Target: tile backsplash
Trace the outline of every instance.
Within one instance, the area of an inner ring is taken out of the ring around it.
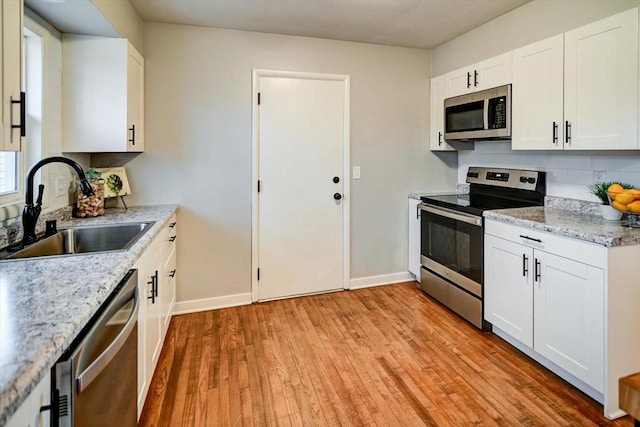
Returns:
[[[512,151],[510,141],[477,141],[473,150],[459,152],[458,161],[458,183],[465,183],[466,173],[469,166],[495,167],[540,170],[547,172],[547,195],[565,198],[593,201],[599,200],[588,191],[587,186],[593,184],[596,172],[604,172],[606,181],[620,181],[628,183],[640,188],[640,152],[592,152]]]

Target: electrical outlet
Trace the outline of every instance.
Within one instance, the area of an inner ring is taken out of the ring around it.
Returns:
[[[602,171],[594,171],[593,174],[593,183],[596,184],[601,183],[606,181],[606,172]]]
[[[353,169],[353,179],[355,180],[359,180],[361,177],[360,171],[360,167],[358,166],[354,166]]]
[[[58,197],[62,197],[66,195],[67,195],[68,188],[69,182],[67,181],[69,180],[64,177],[57,177],[55,180],[55,196]]]

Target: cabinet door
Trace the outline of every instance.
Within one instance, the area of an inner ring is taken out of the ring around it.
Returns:
[[[474,91],[488,89],[512,83],[512,53],[509,52],[478,63],[474,67],[473,75],[471,79],[472,83],[472,87]]]
[[[51,425],[50,419],[51,415],[51,410],[45,410],[41,412],[40,408],[50,405],[51,397],[51,379],[50,374],[49,371],[34,389],[7,422],[6,427],[47,427]]]
[[[21,151],[21,142],[20,129],[11,126],[21,124],[20,103],[12,104],[11,100],[19,101],[22,88],[22,49],[23,31],[22,27],[23,17],[23,2],[19,0],[11,1],[4,1],[0,4],[1,14],[1,25],[2,47],[1,52],[2,61],[1,65],[2,71],[0,78],[0,86],[2,90],[2,100],[0,108],[0,114],[2,118],[2,130],[0,139],[2,151]]]
[[[161,334],[161,298],[160,294],[162,291],[161,271],[162,267],[161,257],[162,251],[159,249],[152,259],[146,278],[147,284],[147,289],[146,326],[146,350],[145,348],[147,366],[146,373],[147,382],[151,382],[157,361],[162,347]],[[153,288],[157,290],[154,298],[151,298]]]
[[[563,148],[564,135],[563,116],[563,80],[564,76],[563,57],[564,39],[563,35],[559,35],[513,51],[512,123],[512,150],[558,150]]]
[[[529,347],[533,347],[533,304],[532,271],[533,249],[489,235],[485,235],[484,247],[485,251],[484,291],[485,311],[484,316],[486,320]]]
[[[430,151],[457,151],[452,147],[444,140],[444,110],[445,88],[445,76],[441,75],[431,79],[430,88]]]
[[[604,389],[604,270],[541,251],[535,251],[535,259],[539,275],[534,283],[534,332],[534,350],[600,392]]]
[[[421,231],[420,226],[420,212],[418,208],[419,200],[408,198],[408,230],[409,234],[408,239],[408,269],[410,273],[414,275],[415,278],[418,282],[420,279],[420,243],[421,245],[420,236]]]
[[[138,387],[137,410],[138,420],[141,415],[145,400],[148,384],[150,380],[147,376],[147,366],[148,364],[146,354],[147,345],[146,336],[147,317],[148,297],[147,271],[141,269],[137,265],[139,275],[138,280],[138,288],[139,296],[141,301],[138,314],[138,375],[137,383]]]
[[[473,66],[469,66],[445,74],[445,98],[453,97],[473,92],[474,89],[473,84],[474,70]]]
[[[127,111],[128,135],[128,141],[127,145],[128,151],[136,152],[140,152],[144,151],[144,61],[141,55],[129,44],[128,49],[127,74]]]
[[[638,9],[636,8],[565,33],[565,125],[569,128],[565,137],[565,149],[582,150],[638,149]]]
[[[175,302],[176,290],[176,276],[177,272],[176,263],[176,251],[175,242],[169,242],[169,253],[165,260],[163,268],[164,281],[163,286],[164,297],[163,298],[163,327],[162,325],[163,338],[166,334],[171,318],[171,316]]]

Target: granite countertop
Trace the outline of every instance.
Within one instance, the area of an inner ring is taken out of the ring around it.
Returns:
[[[177,204],[160,206],[132,207],[126,212],[122,209],[108,209],[105,216],[85,219],[73,219],[58,225],[82,225],[150,221],[157,221],[150,230],[145,234],[127,251],[88,255],[32,260],[20,260],[0,262],[0,425],[4,425],[91,318],[178,208]]]
[[[549,232],[559,235],[578,239],[610,247],[617,246],[636,245],[640,244],[640,229],[621,226],[621,221],[608,221],[596,216],[583,214],[568,210],[546,207],[520,208],[484,211],[484,217],[487,218]]]

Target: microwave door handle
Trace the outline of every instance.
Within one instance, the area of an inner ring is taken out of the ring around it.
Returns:
[[[484,103],[483,120],[484,126],[483,130],[487,130],[489,129],[489,125],[488,121],[490,100],[485,98]]]
[[[100,356],[93,361],[83,372],[78,375],[76,379],[77,389],[77,393],[80,393],[88,387],[92,382],[106,367],[120,350],[129,337],[137,322],[139,307],[139,296],[137,286],[133,294],[134,305],[126,324],[123,328]]]

